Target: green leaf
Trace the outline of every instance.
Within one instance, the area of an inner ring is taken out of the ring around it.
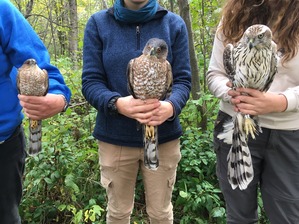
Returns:
[[[187,198],[188,197],[188,193],[184,192],[185,191],[180,191],[179,194],[182,198]]]
[[[225,209],[222,207],[216,207],[218,208],[213,208],[211,212],[211,216],[215,218],[219,217],[223,217],[225,214]]]

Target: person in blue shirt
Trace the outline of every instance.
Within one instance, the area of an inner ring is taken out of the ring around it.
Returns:
[[[26,153],[25,148],[25,139],[22,124],[23,115],[22,108],[27,117],[37,120],[48,118],[64,110],[70,100],[71,94],[70,90],[65,84],[64,80],[59,70],[54,66],[50,64],[50,58],[47,49],[22,14],[11,4],[9,0],[1,0],[0,3],[0,223],[11,224],[17,224],[21,223],[18,211],[18,207],[20,203],[22,194],[22,177],[24,170]],[[40,68],[47,70],[49,77],[49,90],[47,95],[42,97],[18,95],[15,81],[17,73],[17,69],[29,58],[35,59]]]
[[[176,169],[181,157],[179,137],[183,134],[178,116],[181,112],[189,97],[191,86],[191,75],[189,57],[188,38],[186,26],[181,17],[161,7],[156,0],[116,0],[112,8],[100,11],[91,16],[85,28],[83,55],[82,92],[89,103],[98,111],[93,135],[99,142],[99,154],[101,170],[101,185],[106,188],[108,198],[107,215],[107,223],[130,223],[130,217],[134,204],[134,193],[136,180],[138,172],[142,173],[145,192],[147,213],[152,223],[159,223],[168,224],[173,223],[173,209],[171,198],[176,176]],[[161,101],[154,99],[143,101],[139,99],[135,99],[128,93],[126,72],[128,61],[142,54],[142,50],[149,39],[154,37],[165,40],[169,49],[167,59],[172,66],[173,78],[173,84],[172,93],[166,101]],[[160,165],[156,171],[149,170],[143,166],[143,150],[142,131],[137,129],[137,121],[143,124],[158,126],[159,155]]]

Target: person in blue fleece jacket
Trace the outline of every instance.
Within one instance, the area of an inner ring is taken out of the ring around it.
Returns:
[[[166,224],[173,223],[173,209],[171,198],[176,176],[176,169],[181,157],[179,137],[183,134],[178,116],[189,98],[191,86],[191,78],[188,43],[187,27],[181,17],[161,7],[156,0],[116,0],[114,6],[110,9],[97,12],[90,17],[85,28],[83,55],[82,92],[89,103],[98,111],[93,135],[98,140],[101,171],[101,185],[106,188],[108,198],[107,215],[107,223],[130,223],[130,217],[134,204],[134,193],[137,175],[139,170],[142,174],[145,191],[147,213],[152,223],[161,223]],[[126,71],[129,60],[142,54],[142,50],[148,40],[155,37],[165,40],[169,49],[167,60],[172,64],[173,80],[172,94],[165,102],[154,99],[146,100],[146,103],[139,99],[135,99],[128,93]],[[137,121],[143,124],[158,125],[159,141],[159,155],[160,165],[156,171],[146,169],[143,164],[143,148],[142,131],[137,129]]]
[[[20,12],[11,4],[9,0],[1,0],[0,3],[0,223],[11,224],[17,224],[21,223],[18,211],[18,207],[20,203],[22,194],[22,177],[24,169],[26,153],[25,148],[25,139],[22,124],[23,115],[22,108],[26,116],[36,120],[44,119],[52,116],[64,110],[70,99],[71,93],[58,69],[50,64],[50,58],[46,48],[33,29]],[[49,93],[45,96],[39,97],[19,95],[16,86],[16,81],[17,69],[29,58],[35,59],[41,68],[47,70],[49,77]]]

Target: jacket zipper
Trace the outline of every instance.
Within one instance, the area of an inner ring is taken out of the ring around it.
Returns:
[[[136,26],[136,30],[137,44],[137,50],[140,50],[140,26],[138,25]]]

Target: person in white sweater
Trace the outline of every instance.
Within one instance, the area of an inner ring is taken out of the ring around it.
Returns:
[[[258,188],[260,187],[264,208],[271,224],[292,224],[299,223],[299,98],[299,55],[298,51],[299,43],[299,1],[289,0],[257,0],[253,1],[239,0],[227,0],[223,8],[222,17],[216,33],[209,67],[206,78],[210,92],[216,97],[220,99],[220,108],[214,130],[214,146],[217,157],[217,168],[216,172],[223,195],[226,203],[227,223],[245,224],[258,222]],[[240,88],[235,90],[231,88],[231,84],[225,73],[223,62],[223,52],[227,43],[235,43],[239,41],[244,31],[253,24],[263,24],[269,26],[272,31],[278,50],[278,71],[270,88],[267,92],[262,92],[252,89]],[[262,132],[257,135],[255,139],[249,139],[248,144],[253,162],[254,178],[246,190],[232,189],[227,178],[227,155],[231,146],[218,139],[217,135],[223,131],[223,124],[238,112],[253,115],[258,115]]]

